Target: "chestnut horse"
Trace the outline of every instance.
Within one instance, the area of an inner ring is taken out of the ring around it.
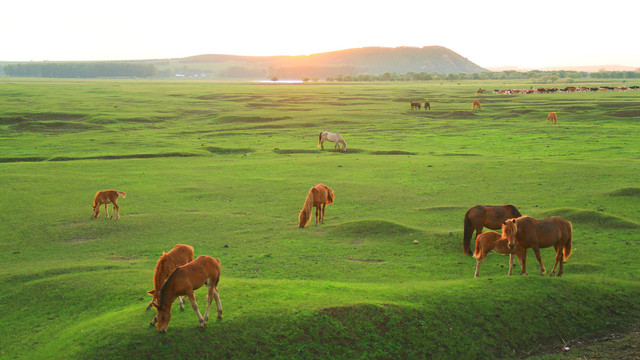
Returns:
[[[473,255],[470,246],[471,239],[474,229],[476,233],[476,237],[482,233],[483,226],[489,229],[496,230],[501,228],[503,222],[508,219],[522,216],[516,207],[512,205],[495,206],[483,205],[476,205],[468,210],[465,214],[464,220],[463,253],[466,255]]]
[[[557,123],[557,114],[554,112],[550,112],[547,118],[547,123],[551,122],[550,121],[555,124]]]
[[[515,248],[511,250],[508,246],[508,243],[506,239],[501,239],[502,234],[492,231],[488,231],[479,235],[476,239],[476,247],[473,257],[477,259],[476,269],[474,277],[479,277],[479,269],[481,264],[489,253],[493,250],[497,253],[504,255],[509,254],[510,256],[508,275],[512,276],[512,269],[514,265],[514,255],[517,256],[519,262],[522,267],[522,260],[526,249],[521,248],[520,246],[516,244]]]
[[[217,319],[222,320],[222,308],[217,287],[219,281],[221,268],[219,260],[205,255],[201,255],[193,261],[185,265],[178,267],[169,277],[161,288],[158,304],[153,304],[157,311],[157,331],[165,333],[171,318],[171,308],[173,303],[178,296],[186,296],[190,302],[199,319],[199,327],[204,328],[208,320],[210,307],[214,298],[216,302],[218,315]],[[204,318],[200,312],[193,292],[206,284],[208,290],[206,311]]]
[[[421,108],[421,103],[417,102],[410,101],[411,109],[412,110],[420,110]]]
[[[479,101],[478,100],[474,100],[472,106],[472,110],[474,110],[477,106],[478,110],[481,110],[481,105]]]
[[[340,143],[341,145],[341,151],[346,151],[347,146],[346,142],[340,134],[324,131],[319,134],[318,147],[320,147],[324,150],[323,143],[325,140],[330,141],[335,143],[335,145],[334,150],[337,151],[339,147]]]
[[[307,196],[302,210],[299,211],[299,227],[304,228],[309,222],[312,216],[311,212],[313,207],[317,208],[315,213],[316,217],[315,225],[318,225],[318,222],[324,223],[325,206],[333,203],[335,199],[334,191],[327,186],[322,184],[317,184],[310,189]]]
[[[180,244],[174,246],[172,250],[167,253],[164,252],[157,262],[155,269],[153,283],[154,281],[154,289],[147,292],[148,294],[152,295],[152,299],[146,310],[150,309],[154,303],[158,303],[159,296],[162,286],[166,280],[177,267],[182,266],[194,260],[194,251],[192,246]],[[180,306],[180,311],[184,310],[183,300],[180,296],[179,300]],[[157,320],[156,319],[149,325],[153,326]]]
[[[524,249],[532,248],[540,265],[541,275],[545,274],[546,270],[542,262],[539,249],[553,246],[556,251],[555,263],[549,276],[554,276],[556,267],[558,267],[558,276],[563,275],[563,262],[567,260],[571,255],[572,251],[572,224],[568,221],[559,217],[553,217],[541,219],[535,219],[527,216],[523,216],[515,219],[510,219],[505,221],[502,226],[502,238],[508,240],[508,245],[510,249],[515,249],[516,245]],[[525,252],[521,260],[522,272],[526,275],[526,253]]]
[[[100,213],[100,207],[103,203],[104,205],[107,219],[109,216],[107,204],[112,203],[113,205],[114,211],[116,214],[116,220],[119,219],[119,207],[116,202],[121,195],[124,199],[126,197],[126,193],[124,191],[108,190],[104,190],[97,192],[94,198],[93,209],[94,213],[93,213],[92,217],[97,218]],[[113,215],[110,217],[113,218]]]

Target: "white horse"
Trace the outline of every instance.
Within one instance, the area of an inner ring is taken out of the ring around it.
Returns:
[[[322,132],[321,132],[319,136],[318,147],[320,147],[324,150],[323,143],[325,140],[334,142],[335,146],[334,150],[337,151],[339,147],[339,144],[343,144],[341,146],[341,151],[346,151],[347,147],[347,145],[345,141],[341,135],[340,134],[324,131]]]

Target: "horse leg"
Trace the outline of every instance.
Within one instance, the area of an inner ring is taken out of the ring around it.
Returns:
[[[219,295],[217,288],[213,288],[213,295],[216,303],[218,315],[217,318],[217,320],[222,320],[222,314],[223,312]]]
[[[318,219],[320,211],[319,206],[316,206],[315,209],[315,225],[317,226],[319,222],[319,219]]]
[[[558,275],[556,276],[562,276],[563,272],[563,247],[559,246],[558,245],[557,254],[556,252],[555,262],[551,272],[549,275],[550,277],[555,276],[555,271],[559,263],[558,271]]]
[[[149,323],[150,328],[151,327],[155,326],[155,325],[157,322],[157,316],[158,315],[154,316],[153,320]]]
[[[325,213],[326,203],[322,205],[321,219],[321,223],[324,224],[324,219]]]
[[[191,293],[186,295],[190,302],[193,310],[195,311],[199,321],[199,327],[203,329],[206,325],[205,319],[204,318],[201,314],[198,308],[198,306],[194,295],[192,291]]]
[[[528,275],[527,271],[526,270],[526,250],[522,252],[522,253],[520,261],[521,267],[521,275]]]
[[[540,271],[541,271],[540,275],[544,275],[546,274],[546,270],[542,262],[541,256],[540,254],[539,247],[535,246],[537,247],[533,247],[533,250],[537,260],[539,263],[540,267]]]
[[[479,271],[481,264],[483,261],[485,257],[481,255],[477,260],[475,274],[474,273],[474,278],[478,278],[479,276]]]
[[[337,153],[338,146],[338,142],[335,142],[334,148],[334,152],[335,150]]]
[[[512,274],[512,270],[514,266],[515,261],[514,256],[515,258],[514,254],[510,254],[509,266],[508,275],[509,276],[513,275]]]
[[[179,296],[178,298],[180,306],[180,311],[184,311],[185,310],[184,303],[182,296]]]
[[[114,212],[116,213],[116,220],[120,219],[119,218],[119,206],[114,202],[113,204],[114,208]]]
[[[109,218],[108,208],[107,205],[109,204],[105,203],[104,205],[105,207],[105,212],[106,214],[105,218]]]
[[[320,143],[322,151],[324,149],[323,145],[324,141],[323,139]]]

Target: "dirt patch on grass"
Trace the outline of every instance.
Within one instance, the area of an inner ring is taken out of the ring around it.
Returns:
[[[610,113],[611,116],[629,118],[635,118],[640,117],[640,110],[627,110],[623,111],[618,111]]]
[[[38,162],[47,160],[47,158],[43,157],[22,157],[18,158],[0,158],[0,163],[19,162]]]
[[[254,152],[254,150],[250,148],[230,148],[210,147],[206,147],[205,149],[210,152],[214,154],[226,155],[227,154],[244,154]]]
[[[389,151],[372,151],[371,154],[374,155],[418,155],[418,153],[414,152],[410,152],[398,150],[391,150]]]
[[[421,231],[394,222],[383,220],[361,220],[359,221],[349,222],[337,225],[331,227],[332,231],[336,231],[345,234],[353,234],[354,236],[363,237],[368,235],[373,236],[405,236],[411,234],[416,234]]]
[[[26,122],[21,122],[15,125],[10,126],[10,129],[17,131],[44,132],[77,132],[98,129],[102,129],[102,126],[91,123],[84,123],[61,121],[24,121]]]
[[[386,262],[384,260],[376,259],[359,259],[347,258],[347,260],[354,262],[373,263],[382,263]]]
[[[160,154],[141,154],[119,155],[107,155],[103,156],[83,157],[55,157],[48,160],[51,161],[63,161],[86,160],[107,160],[130,159],[140,159],[153,158],[176,157],[195,157],[201,155],[190,153],[162,153]]]
[[[302,149],[283,149],[275,148],[273,151],[278,154],[292,154],[311,153],[318,153],[318,150]]]

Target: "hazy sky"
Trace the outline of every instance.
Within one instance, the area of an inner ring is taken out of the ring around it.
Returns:
[[[83,60],[121,60],[171,58],[203,54],[262,55],[300,55],[369,46],[425,46],[438,45],[447,47],[483,67],[507,66],[538,67],[561,65],[622,65],[640,67],[640,48],[637,37],[639,4],[633,0],[586,1],[582,0],[538,0],[534,1],[498,0],[473,1],[451,0],[432,1],[414,0],[375,1],[345,0],[306,1],[302,0],[185,0],[168,2],[144,0],[89,1],[85,0],[16,0],[3,2],[0,12],[0,61]]]

